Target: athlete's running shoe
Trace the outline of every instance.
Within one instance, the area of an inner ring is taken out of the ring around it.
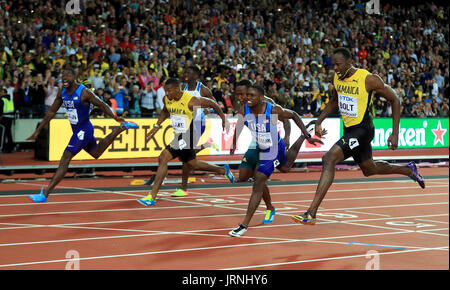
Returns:
[[[125,121],[121,123],[121,127],[127,130],[130,129],[134,129],[139,128],[139,125],[133,122],[129,121]]]
[[[212,149],[213,147],[218,153],[220,150],[220,149],[217,143],[214,142],[212,138],[209,138],[208,141],[211,145]]]
[[[36,203],[43,203],[47,202],[48,198],[46,197],[45,196],[43,192],[44,187],[42,187],[40,192],[39,194],[29,195],[28,195],[30,199],[31,199]]]
[[[264,218],[263,221],[264,224],[271,223],[273,222],[275,214],[275,208],[272,210],[266,210],[266,213]]]
[[[149,194],[145,197],[137,200],[137,201],[145,206],[154,206],[155,204],[155,200],[153,199],[151,194]]]
[[[417,182],[418,182],[421,187],[421,188],[425,188],[425,185],[424,180],[421,174],[418,171],[415,162],[412,161],[408,163],[408,167],[412,168],[413,174],[409,177],[413,180]]]
[[[181,197],[188,196],[188,192],[181,189],[178,189],[170,195],[173,197]]]
[[[311,215],[309,211],[306,212],[300,215],[296,215],[292,216],[292,218],[295,222],[304,224],[313,225],[316,223],[316,218]]]
[[[230,183],[234,183],[234,176],[230,169],[228,164],[226,164],[222,166],[224,167],[226,171],[225,176],[230,182]]]
[[[239,237],[241,236],[247,231],[248,227],[242,224],[241,223],[238,227],[229,232],[229,235],[235,237]]]

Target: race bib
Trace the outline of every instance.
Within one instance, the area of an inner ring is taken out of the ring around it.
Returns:
[[[179,145],[179,149],[181,150],[187,147],[187,144],[185,140],[181,139],[178,141]]]
[[[69,122],[73,125],[79,124],[78,123],[78,117],[77,110],[75,109],[66,109],[67,114]]]
[[[188,129],[187,126],[187,124],[185,116],[183,116],[171,115],[171,120],[173,129],[178,133],[186,133]]]
[[[272,147],[273,143],[272,142],[272,137],[270,132],[258,132],[257,135],[257,142],[260,148],[262,149],[266,149]]]
[[[341,115],[344,115],[349,117],[356,118],[358,115],[358,99],[355,97],[348,96],[339,94],[339,108]]]

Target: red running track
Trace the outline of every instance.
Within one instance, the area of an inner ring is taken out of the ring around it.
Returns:
[[[243,219],[251,191],[250,185],[242,187],[219,184],[217,180],[201,188],[192,188],[189,197],[175,198],[168,195],[169,190],[162,188],[156,207],[144,207],[135,200],[147,193],[132,187],[127,179],[64,180],[59,187],[71,192],[53,194],[47,204],[34,204],[24,195],[5,195],[18,190],[31,190],[34,194],[44,182],[0,184],[0,269],[172,269],[193,270],[197,269],[260,270],[345,269],[449,269],[449,230],[449,190],[448,167],[440,168],[420,168],[421,173],[426,177],[427,187],[423,190],[410,179],[400,176],[365,178],[360,171],[337,171],[336,178],[320,208],[316,226],[306,226],[292,222],[290,216],[304,211],[312,200],[320,172],[274,174],[273,179],[287,181],[270,184],[272,200],[278,212],[272,224],[262,225],[264,207],[263,202],[254,217],[246,234],[240,238],[229,237],[227,233]],[[112,191],[104,191],[103,187],[117,187]],[[288,180],[298,182],[294,186]],[[88,187],[91,191],[81,190]]]

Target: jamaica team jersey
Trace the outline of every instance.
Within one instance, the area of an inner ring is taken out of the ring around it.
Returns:
[[[353,75],[343,80],[339,80],[337,75],[335,74],[333,84],[337,92],[339,109],[343,121],[344,127],[348,128],[354,126],[373,127],[373,123],[371,114],[369,108],[371,105],[371,100],[372,94],[366,91],[365,83],[366,77],[371,73],[363,69],[357,69]]]
[[[177,133],[185,133],[189,130],[192,123],[193,117],[193,111],[189,109],[188,105],[193,96],[185,91],[182,96],[179,100],[170,100],[167,98],[165,98],[165,105],[167,109],[170,114],[170,118],[172,123],[172,126],[176,134]]]

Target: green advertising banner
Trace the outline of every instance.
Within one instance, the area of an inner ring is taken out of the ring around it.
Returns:
[[[449,119],[445,118],[403,118],[400,120],[399,143],[399,148],[432,148],[449,147],[449,134],[448,130],[449,126]],[[373,149],[388,149],[387,140],[392,132],[392,118],[374,118],[375,131],[375,135],[372,143]]]
[[[399,148],[407,149],[430,148],[436,148],[449,147],[449,118],[402,118],[400,121],[399,144]],[[374,118],[375,134],[372,144],[373,149],[388,149],[387,140],[392,132],[392,118]],[[340,125],[341,137],[343,134],[343,124],[341,119]]]

